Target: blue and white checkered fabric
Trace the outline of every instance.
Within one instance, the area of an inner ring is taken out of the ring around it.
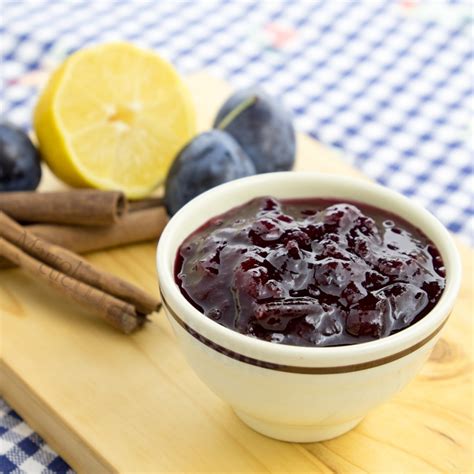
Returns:
[[[35,473],[71,473],[73,472],[63,460],[45,444],[43,440],[26,425],[17,414],[6,405],[2,399],[0,399],[0,473],[20,472]]]
[[[20,1],[4,0],[1,17],[2,83],[1,109],[5,118],[28,128],[40,78],[67,54],[88,44],[117,39],[127,40],[154,49],[174,63],[182,73],[205,69],[239,87],[257,83],[282,99],[293,112],[297,128],[330,146],[340,149],[348,160],[372,178],[411,197],[428,208],[452,231],[465,240],[472,239],[474,223],[472,196],[474,185],[472,169],[473,143],[473,47],[472,2],[358,1],[329,0],[323,2],[298,0],[290,1],[203,0],[199,1]]]

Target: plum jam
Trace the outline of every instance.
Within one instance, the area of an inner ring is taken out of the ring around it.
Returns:
[[[185,297],[206,316],[227,327],[243,334],[275,343],[303,346],[324,346],[345,345],[370,341],[398,332],[420,320],[437,304],[445,285],[445,269],[439,252],[432,242],[417,228],[392,213],[364,204],[321,199],[280,200],[261,196],[210,220],[186,239],[179,248],[175,264],[175,279]]]

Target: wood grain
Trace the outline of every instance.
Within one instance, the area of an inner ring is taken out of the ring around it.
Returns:
[[[163,314],[154,315],[152,324],[134,336],[124,336],[65,301],[18,270],[0,272],[1,391],[6,400],[76,469],[84,473],[118,472],[473,472],[472,397],[473,342],[472,337],[473,296],[472,291],[473,251],[459,244],[465,271],[463,288],[455,310],[429,360],[415,380],[395,397],[375,410],[353,431],[335,440],[303,445],[274,441],[252,431],[240,422],[228,407],[205,387],[186,364]],[[158,291],[154,265],[155,243],[147,243],[89,255],[90,261],[153,292]],[[299,135],[298,169],[357,175],[338,155],[305,136]],[[217,108],[229,91],[229,86],[204,74],[191,78],[190,83],[197,105],[201,130],[209,125]],[[62,186],[47,172],[42,188],[57,189]]]

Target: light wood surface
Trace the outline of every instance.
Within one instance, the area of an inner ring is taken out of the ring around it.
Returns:
[[[77,470],[86,473],[113,472],[377,472],[473,472],[472,383],[473,251],[460,244],[464,270],[464,284],[455,309],[429,361],[415,380],[398,395],[375,410],[353,431],[337,439],[315,444],[290,444],[265,438],[243,425],[226,405],[205,387],[186,364],[164,315],[158,313],[146,329],[132,336],[124,336],[64,300],[18,270],[0,272],[1,351],[1,391],[6,400]],[[157,293],[154,242],[89,255],[90,262]],[[203,73],[189,79],[197,105],[201,130],[209,126],[217,108],[230,90],[229,86]],[[334,153],[305,136],[299,135],[298,169],[349,174],[358,174]],[[42,189],[53,189],[60,186],[48,173],[42,185]]]

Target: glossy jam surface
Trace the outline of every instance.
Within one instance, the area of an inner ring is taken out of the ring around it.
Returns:
[[[445,271],[440,254],[431,241],[419,230],[402,219],[385,211],[360,203],[343,203],[324,199],[280,200],[262,196],[212,219],[187,238],[179,248],[175,265],[175,278],[183,294],[197,309],[220,324],[240,333],[275,343],[305,346],[328,346],[354,344],[384,337],[406,328],[426,315],[439,300],[445,285]]]

